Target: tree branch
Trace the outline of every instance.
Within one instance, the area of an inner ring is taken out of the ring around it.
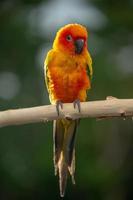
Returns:
[[[82,102],[81,105],[81,111],[79,114],[78,109],[74,109],[72,103],[63,104],[63,110],[60,110],[60,114],[58,117],[57,114],[55,105],[50,105],[35,107],[19,109],[10,110],[2,111],[0,113],[0,127],[2,127],[12,125],[28,124],[31,123],[45,122],[53,120],[60,118],[74,119],[81,118],[85,118],[89,117],[94,118],[98,118],[119,117],[124,117],[122,118],[129,117],[133,117],[133,99],[125,99],[107,98],[107,100],[99,101]]]

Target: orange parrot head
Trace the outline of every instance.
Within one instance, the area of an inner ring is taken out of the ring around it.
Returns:
[[[70,55],[76,55],[83,54],[87,49],[87,36],[88,36],[86,28],[84,26],[77,24],[69,24],[60,29],[57,33],[53,44],[53,48],[62,52],[68,53]]]

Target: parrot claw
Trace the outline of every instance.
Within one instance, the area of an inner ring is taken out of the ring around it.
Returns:
[[[59,114],[60,108],[63,109],[63,104],[59,99],[56,103],[56,108],[57,114],[59,117],[60,112]]]
[[[75,110],[76,107],[76,105],[80,114],[81,111],[80,100],[78,99],[77,99],[73,102],[74,108]]]

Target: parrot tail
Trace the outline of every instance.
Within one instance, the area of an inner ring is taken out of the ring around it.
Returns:
[[[74,145],[75,147],[75,141],[76,131],[78,123],[79,120],[57,119],[59,120],[54,120],[53,129],[54,150],[54,159],[55,175],[59,174],[59,182],[60,192],[60,196],[63,197],[65,193],[65,191],[67,180],[68,172],[69,172],[72,178],[72,183],[75,184],[74,176],[75,170],[75,150]]]

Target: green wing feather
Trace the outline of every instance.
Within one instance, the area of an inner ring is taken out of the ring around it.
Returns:
[[[44,71],[45,83],[48,91],[49,93],[49,76],[48,75],[49,65],[52,60],[53,56],[53,50],[50,50],[47,54],[46,58],[44,62]]]
[[[89,68],[88,74],[90,78],[91,81],[93,74],[92,62],[92,59],[88,51],[87,64],[87,65]]]

